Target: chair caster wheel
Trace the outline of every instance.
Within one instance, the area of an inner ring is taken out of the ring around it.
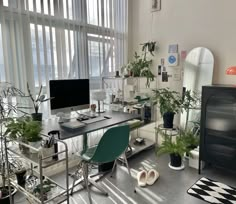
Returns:
[[[108,193],[106,193],[105,196],[108,196]]]
[[[134,193],[137,193],[136,189],[135,188]]]

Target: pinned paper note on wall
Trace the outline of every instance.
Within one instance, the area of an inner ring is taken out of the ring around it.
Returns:
[[[178,53],[178,44],[172,44],[170,45],[169,46],[168,53]]]
[[[187,52],[188,51],[184,50],[182,51],[181,52],[181,59],[184,60],[185,60],[186,56],[187,56]]]

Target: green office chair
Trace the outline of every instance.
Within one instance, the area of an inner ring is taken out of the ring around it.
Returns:
[[[81,159],[83,176],[85,185],[88,192],[88,195],[90,203],[92,203],[89,186],[89,182],[90,183],[100,190],[104,195],[108,195],[108,193],[100,186],[88,176],[88,164],[100,164],[115,161],[112,169],[111,176],[113,172],[117,163],[117,159],[123,154],[125,164],[126,164],[130,176],[131,178],[131,175],[127,160],[125,153],[125,151],[127,148],[129,144],[129,136],[130,130],[128,125],[121,125],[123,126],[119,126],[113,127],[107,130],[102,137],[97,145],[94,147],[89,148],[84,152],[80,155]],[[74,179],[71,191],[71,196],[73,193],[75,183],[77,179],[75,177]]]

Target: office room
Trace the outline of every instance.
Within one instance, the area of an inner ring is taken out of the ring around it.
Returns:
[[[90,0],[0,0],[0,158],[0,204],[55,203],[153,204],[189,204],[220,203],[227,204],[236,202],[236,182],[235,178],[236,164],[235,120],[236,88],[235,36],[236,32],[234,10],[236,4],[234,0],[223,1],[219,0]]]

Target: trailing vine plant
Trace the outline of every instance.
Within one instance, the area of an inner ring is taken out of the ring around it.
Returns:
[[[136,51],[134,54],[134,60],[130,62],[126,65],[121,68],[121,72],[124,72],[125,69],[130,72],[133,77],[146,77],[147,79],[146,83],[146,87],[150,87],[150,82],[153,81],[154,81],[154,77],[155,77],[151,70],[152,59],[148,59],[148,55],[154,56],[154,52],[156,47],[156,42],[151,42],[153,41],[149,42],[148,42],[141,44],[142,46],[142,51],[141,55],[138,55]]]

